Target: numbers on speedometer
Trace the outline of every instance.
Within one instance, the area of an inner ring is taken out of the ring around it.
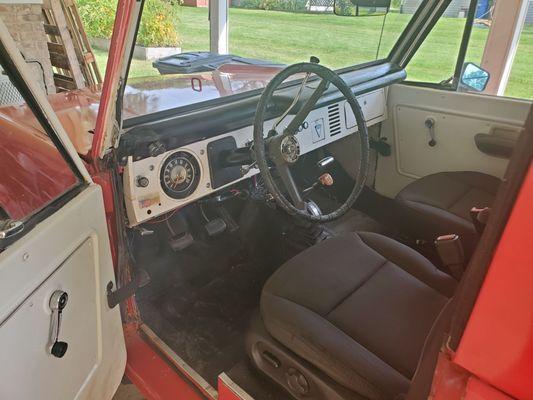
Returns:
[[[162,166],[160,178],[162,188],[166,194],[175,199],[184,199],[193,193],[198,186],[200,178],[200,169],[197,159],[191,154],[184,151],[179,151],[170,155],[164,162]]]

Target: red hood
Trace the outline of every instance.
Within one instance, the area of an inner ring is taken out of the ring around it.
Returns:
[[[179,75],[166,75],[143,78],[136,78],[128,80],[128,84],[125,91],[124,104],[125,118],[155,113],[161,111],[210,100],[265,87],[268,82],[283,68],[278,66],[262,66],[227,64],[213,71],[195,74]]]
[[[124,119],[155,113],[187,105],[215,99],[264,87],[276,73],[280,71],[281,67],[227,64],[214,71],[195,74],[179,75],[167,75],[130,79],[126,87],[124,99]],[[100,87],[95,87],[49,95],[48,99],[80,155],[88,155],[92,142],[92,131],[95,125],[99,105]],[[4,124],[2,120],[8,119],[23,127],[42,130],[29,109],[25,106],[0,107],[0,126]]]

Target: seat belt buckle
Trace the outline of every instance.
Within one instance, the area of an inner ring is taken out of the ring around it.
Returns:
[[[435,241],[435,247],[442,262],[449,270],[454,278],[458,280],[462,277],[465,267],[465,259],[463,247],[459,235],[455,234],[441,235]]]
[[[480,208],[476,207],[472,207],[470,211],[470,216],[475,228],[476,232],[480,235],[482,234],[487,223],[489,218],[491,209],[488,207]]]

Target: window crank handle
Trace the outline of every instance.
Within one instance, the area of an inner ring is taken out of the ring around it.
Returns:
[[[57,289],[52,295],[50,299],[49,306],[52,312],[51,318],[50,341],[49,351],[54,356],[61,359],[65,354],[68,348],[68,343],[59,340],[63,309],[66,307],[68,300],[68,293]]]

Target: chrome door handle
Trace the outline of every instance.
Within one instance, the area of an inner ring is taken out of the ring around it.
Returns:
[[[68,293],[57,289],[52,295],[49,302],[49,305],[52,312],[51,319],[50,337],[49,350],[52,355],[58,358],[62,358],[65,354],[68,348],[68,343],[59,340],[62,317],[62,310],[66,307],[68,300]]]
[[[429,131],[430,139],[428,143],[429,147],[433,147],[437,144],[435,134],[435,126],[436,120],[432,117],[428,117],[425,121],[425,125],[426,127]]]

